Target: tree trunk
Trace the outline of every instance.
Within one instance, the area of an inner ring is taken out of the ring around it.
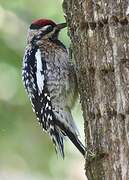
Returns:
[[[84,120],[85,139],[86,147],[94,152],[96,156],[92,157],[89,153],[86,153],[85,161],[85,166],[86,174],[89,180],[100,180],[104,179],[109,180],[129,180],[129,22],[128,24],[129,18],[127,15],[127,8],[129,5],[128,0],[117,1],[115,0],[103,0],[99,1],[85,0],[64,0],[63,7],[68,25],[68,30],[71,41],[71,45],[73,53],[78,81],[79,90]]]

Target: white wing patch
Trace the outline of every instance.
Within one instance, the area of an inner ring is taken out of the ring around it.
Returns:
[[[38,49],[35,55],[35,56],[37,63],[37,70],[36,75],[37,79],[37,83],[39,91],[39,96],[41,94],[43,89],[44,83],[44,77],[42,64],[41,55],[41,51]]]

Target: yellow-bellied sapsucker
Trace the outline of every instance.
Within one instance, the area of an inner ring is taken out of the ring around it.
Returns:
[[[26,90],[32,104],[33,109],[36,114],[38,120],[42,126],[45,131],[47,131],[56,147],[64,158],[64,150],[63,141],[65,136],[67,136],[84,156],[85,152],[85,148],[78,138],[78,132],[72,117],[70,110],[73,102],[76,95],[76,77],[74,69],[72,64],[70,63],[67,51],[63,43],[58,40],[58,35],[61,29],[66,27],[66,23],[57,24],[50,20],[46,19],[40,19],[35,21],[31,24],[29,29],[27,42],[27,46],[25,50],[25,54],[23,60],[22,77],[24,84]]]

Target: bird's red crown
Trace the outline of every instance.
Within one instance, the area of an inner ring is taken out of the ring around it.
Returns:
[[[32,24],[40,26],[44,26],[49,25],[56,26],[56,23],[51,20],[47,19],[37,19],[39,20],[34,20],[32,23]]]

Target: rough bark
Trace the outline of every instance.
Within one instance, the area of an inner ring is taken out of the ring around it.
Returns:
[[[87,148],[92,150],[95,154],[94,158],[89,156],[87,152],[85,159],[86,160],[85,165],[86,174],[89,180],[100,180],[104,179],[109,180],[129,180],[129,28],[128,17],[126,17],[127,8],[129,5],[128,0],[117,1],[115,0],[103,0],[99,1],[85,0],[64,0],[63,7],[68,25],[68,30],[71,41],[71,45],[74,57],[80,96],[84,119],[85,140]]]

